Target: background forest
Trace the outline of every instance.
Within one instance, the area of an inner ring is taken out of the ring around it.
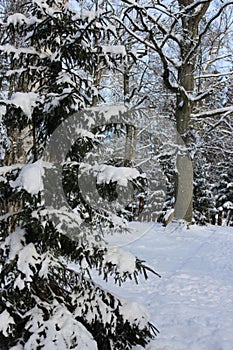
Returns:
[[[28,349],[80,349],[127,350],[136,345],[145,346],[158,332],[139,306],[132,309],[129,302],[114,295],[95,282],[91,272],[94,268],[105,281],[112,275],[119,286],[130,278],[137,282],[140,274],[147,279],[149,273],[157,274],[137,256],[107,243],[106,235],[117,232],[130,235],[128,221],[158,221],[166,225],[170,222],[193,224],[233,225],[233,123],[232,114],[233,82],[232,41],[233,1],[210,0],[134,1],[1,0],[0,41],[0,135],[0,230],[0,277],[1,281],[0,302],[0,348],[13,350]]]

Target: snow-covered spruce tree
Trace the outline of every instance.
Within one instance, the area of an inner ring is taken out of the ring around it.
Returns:
[[[217,181],[213,184],[212,189],[214,195],[215,193],[216,203],[216,214],[217,212],[216,224],[221,225],[228,226],[232,226],[233,224],[233,182],[232,169],[232,165],[230,165],[229,168],[225,168],[225,171],[222,170]],[[219,162],[218,165],[225,166]]]
[[[211,117],[206,119],[199,124],[197,138],[197,151],[194,166],[195,179],[194,186],[194,217],[197,223],[202,224],[210,223],[215,224],[221,224],[221,222],[229,225],[231,220],[230,218],[232,206],[232,148],[232,116],[227,113],[218,120],[215,120]]]
[[[46,187],[48,197],[50,181],[56,187],[56,165],[43,161],[42,157],[46,142],[50,140],[56,129],[76,111],[91,106],[93,99],[93,69],[99,64],[114,63],[111,58],[99,54],[101,48],[96,46],[97,41],[106,40],[115,32],[113,26],[108,26],[108,13],[95,7],[95,11],[73,10],[68,2],[60,0],[34,0],[25,3],[21,11],[8,17],[0,26],[4,33],[0,48],[1,58],[9,65],[9,69],[2,74],[1,84],[12,88],[12,96],[1,100],[1,110],[8,135],[12,135],[12,130],[23,132],[27,141],[27,147],[22,141],[22,148],[28,147],[27,164],[19,163],[22,158],[14,152],[14,140],[11,139],[12,146],[5,158],[5,166],[0,167],[0,202],[1,206],[0,237],[0,344],[1,349],[21,350],[58,349],[77,349],[126,350],[137,344],[145,346],[157,331],[150,323],[144,308],[114,295],[95,283],[92,277],[92,268],[96,270],[106,281],[110,275],[120,284],[128,279],[137,279],[141,273],[147,278],[147,271],[151,271],[143,262],[131,254],[109,246],[102,237],[100,227],[117,226],[114,213],[93,209],[83,198],[79,188],[71,185],[77,183],[77,163],[81,163],[85,173],[84,157],[100,146],[100,138],[94,132],[83,130],[81,121],[77,120],[79,127],[75,143],[64,160],[64,192],[71,207],[76,208],[74,213],[61,199],[60,194],[52,193],[52,203],[56,203],[56,207],[47,207],[43,196]],[[85,121],[94,127],[97,113],[91,110],[84,115]],[[101,168],[95,163],[96,168],[89,171],[93,173]],[[125,183],[131,178],[125,175]],[[15,46],[15,38],[20,38]]]
[[[210,177],[210,165],[207,161],[205,155],[199,152],[195,159],[194,166],[195,181],[194,182],[194,209],[193,213],[194,215],[194,219],[197,224],[204,225],[215,222],[213,220],[215,214],[215,201],[214,196],[211,190]]]
[[[220,121],[212,125],[209,123],[205,137],[210,139],[204,151],[209,158],[210,167],[209,165],[209,180],[211,193],[214,200],[215,205],[212,217],[212,223],[220,225],[232,225],[233,207],[233,181],[232,164],[233,158],[232,154],[233,149],[232,136],[233,129],[232,120],[232,116],[226,114]]]

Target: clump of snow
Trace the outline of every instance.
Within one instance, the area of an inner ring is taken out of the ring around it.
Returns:
[[[32,113],[36,105],[36,103],[38,96],[36,93],[32,92],[24,93],[20,92],[16,92],[18,93],[15,93],[11,101],[16,107],[20,107],[25,115],[29,118],[27,119],[31,119]]]
[[[29,92],[25,93],[21,92],[18,92],[13,95],[12,99],[8,100],[2,100],[0,101],[6,105],[10,105],[12,104],[16,106],[14,107],[21,108],[22,112],[29,118],[27,119],[31,119],[33,111],[36,106],[38,97],[38,94],[33,92]],[[9,53],[14,53],[16,56],[20,54],[20,49],[14,49],[16,48],[9,46],[11,45],[5,45],[5,47],[1,46],[0,45],[0,49],[5,51]],[[24,53],[27,54],[36,54],[35,50],[28,48],[24,48],[26,49],[21,49],[26,52]],[[8,74],[11,74],[11,71],[9,71]],[[3,115],[4,111],[2,111]]]
[[[53,220],[55,224],[56,230],[64,234],[68,234],[64,232],[64,226],[68,229],[77,229],[83,222],[83,220],[78,212],[75,212],[71,211],[69,207],[62,207],[58,209],[50,208],[48,208],[37,211],[33,211],[32,216],[33,217],[39,219],[41,219],[41,217],[47,217],[47,216]],[[79,230],[78,233],[77,232],[75,233],[81,235],[80,234]]]
[[[43,183],[44,169],[45,167],[49,167],[53,166],[46,162],[44,162],[40,159],[34,163],[25,165],[21,171],[20,171],[19,175],[15,181],[10,181],[10,186],[13,188],[17,188],[26,190],[29,194],[35,195],[37,194],[44,189]]]
[[[20,13],[16,13],[14,14],[9,16],[7,20],[7,25],[13,24],[15,26],[18,24],[22,24],[27,22],[27,17],[24,15]]]
[[[0,100],[6,105],[14,104],[17,108],[19,107],[28,118],[29,119],[31,119],[33,111],[36,106],[38,97],[38,94],[31,92],[26,93],[20,92],[18,92],[13,95],[12,99],[8,100]],[[13,46],[13,48],[9,45],[4,46],[6,47],[0,46],[0,49],[10,53],[14,53],[15,55],[19,55],[20,53],[20,49],[16,50]],[[29,54],[34,54],[37,52],[35,52],[29,48],[25,48],[24,51]],[[10,70],[8,73],[10,74]],[[4,111],[2,111],[3,115]]]
[[[103,45],[102,48],[103,53],[105,54],[109,53],[118,55],[122,55],[123,57],[126,56],[126,49],[124,45]]]
[[[174,214],[174,209],[170,209],[169,211],[168,209],[163,219],[165,223],[166,222],[167,222],[170,217]]]
[[[98,113],[98,119],[99,125],[104,125],[108,122],[112,122],[111,121],[115,122],[120,120],[122,123],[122,117],[125,113],[129,112],[128,111],[127,107],[123,104],[116,104],[112,105],[107,104],[105,105],[98,106],[96,107],[92,107],[86,110],[88,111],[86,112],[90,111],[94,113]],[[93,120],[93,118],[90,119],[91,123],[88,120],[88,126],[90,127],[94,125],[95,125],[96,120],[96,116]],[[90,118],[90,115],[87,115],[88,119]],[[85,109],[84,111],[84,117],[85,115]]]
[[[136,324],[140,329],[144,329],[149,320],[149,314],[144,306],[136,302],[129,301],[125,301],[121,304],[123,305],[120,308],[120,312],[124,318],[124,319],[128,320],[130,324]]]
[[[0,175],[4,176],[8,173],[13,172],[11,171],[17,170],[23,168],[24,165],[22,164],[14,164],[10,166],[4,166],[0,167]]]
[[[18,256],[17,266],[18,270],[22,272],[25,276],[24,278],[24,282],[31,282],[34,274],[35,269],[36,271],[36,266],[40,258],[39,254],[37,252],[35,247],[33,243],[29,244],[19,251]]]
[[[226,209],[233,209],[233,203],[230,201],[228,201],[224,203],[223,208]]]
[[[68,349],[83,350],[97,350],[97,345],[92,336],[84,326],[78,321],[74,317],[66,308],[64,305],[54,305],[51,316],[48,320],[44,320],[43,317],[42,310],[36,306],[29,314],[31,315],[33,310],[33,316],[26,325],[26,329],[29,329],[33,333],[23,348],[26,350],[34,350],[38,349],[38,341],[39,339],[41,349],[46,350]],[[44,333],[44,339],[40,336]]]
[[[75,21],[80,19],[88,21],[88,23],[92,22],[93,20],[99,16],[99,11],[92,11],[86,10],[82,8],[81,11],[77,12],[72,16],[72,20]],[[67,7],[67,4],[66,7],[67,8],[70,10],[70,8]],[[74,10],[73,7],[71,10]]]
[[[9,16],[8,15],[7,21],[7,25],[13,24],[12,25],[14,26],[26,24],[31,25],[35,23],[35,22],[40,23],[41,21],[41,20],[33,16],[29,18],[24,15],[25,14],[19,13],[15,13]]]
[[[41,267],[39,273],[39,277],[46,278],[47,278],[49,274],[49,269],[50,271],[51,267],[56,265],[56,262],[53,261],[53,258],[49,252],[47,252],[41,256]]]
[[[122,167],[116,167],[109,165],[104,164],[99,166],[99,167],[95,169],[97,173],[97,184],[108,184],[111,182],[116,182],[121,186],[127,187],[128,181],[128,180],[132,180],[144,175],[139,172],[136,168]]]
[[[85,293],[87,294],[83,296],[73,294],[72,297],[76,302],[77,300],[77,306],[74,314],[76,318],[82,317],[85,313],[85,319],[90,325],[94,320],[95,322],[95,319],[100,317],[102,322],[105,324],[110,324],[114,327],[116,327],[117,319],[116,315],[112,312],[115,311],[115,305],[112,309],[110,305],[106,305],[106,303],[98,297],[98,294],[92,297],[91,302],[89,293]],[[86,306],[87,300],[90,305],[90,306],[88,310],[86,310]]]
[[[105,259],[106,263],[111,263],[114,265],[116,265],[120,273],[128,272],[132,274],[135,270],[136,259],[134,255],[129,252],[118,249],[120,248],[113,247],[109,247],[108,250],[107,254],[105,255]]]
[[[75,130],[76,134],[80,137],[86,138],[93,139],[95,138],[95,134],[94,134],[91,132],[87,130],[77,127]]]
[[[10,315],[7,310],[4,310],[0,315],[0,330],[5,337],[8,337],[10,332],[11,326],[15,324],[14,320]]]
[[[13,252],[10,254],[9,258],[14,258],[18,255],[17,265],[17,269],[23,274],[19,274],[13,286],[21,290],[25,287],[25,283],[31,282],[35,272],[37,269],[37,265],[40,264],[40,268],[39,275],[40,277],[47,278],[49,273],[52,268],[60,267],[59,263],[53,257],[50,253],[38,254],[36,249],[33,243],[26,245],[27,246],[22,245],[22,233],[20,230],[16,230],[14,236],[11,240],[11,247],[15,241],[17,246],[12,248]],[[15,237],[17,233],[19,234],[19,238]]]
[[[19,252],[19,251],[23,249],[25,241],[24,235],[25,237],[25,231],[19,228],[17,228],[14,232],[10,234],[2,244],[3,245],[0,245],[1,248],[4,248],[9,247],[9,254],[8,258],[10,261],[14,259]],[[3,246],[4,243],[4,247]]]
[[[3,116],[5,115],[6,111],[6,106],[2,105],[0,105],[0,123],[4,122],[3,121]]]

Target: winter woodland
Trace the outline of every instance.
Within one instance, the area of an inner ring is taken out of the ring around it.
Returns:
[[[159,326],[151,321],[144,306],[120,296],[108,287],[109,279],[120,287],[130,282],[137,288],[138,281],[154,278],[159,282],[160,272],[137,253],[128,250],[122,243],[138,239],[133,224],[144,225],[149,222],[160,227],[183,227],[187,235],[194,225],[229,226],[228,233],[233,225],[233,50],[232,42],[233,22],[233,1],[209,0],[94,0],[0,0],[0,248],[0,350],[44,350],[49,349],[104,350],[155,349]],[[108,238],[115,236],[121,237],[120,244]]]

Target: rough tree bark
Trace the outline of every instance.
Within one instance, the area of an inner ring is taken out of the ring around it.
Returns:
[[[194,91],[194,75],[196,64],[196,52],[198,40],[198,30],[200,22],[207,10],[211,2],[212,1],[207,1],[198,12],[195,6],[182,16],[181,22],[182,38],[180,42],[180,52],[181,64],[178,70],[178,84],[180,88],[176,95],[176,108],[175,112],[176,122],[176,127],[178,132],[181,136],[186,146],[188,147],[189,141],[187,134],[190,126],[190,119],[193,109],[194,104],[192,99],[190,97]],[[177,177],[175,183],[176,203],[174,217],[177,219],[183,219],[188,222],[192,222],[193,202],[193,174],[192,168],[187,160],[188,154],[185,157],[178,155],[177,162]],[[179,5],[181,12],[186,7],[193,4],[195,0],[178,0]],[[187,206],[187,191],[190,197],[190,202]],[[184,214],[185,206],[188,208]]]

